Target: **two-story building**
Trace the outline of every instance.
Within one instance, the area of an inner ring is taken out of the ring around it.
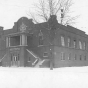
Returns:
[[[32,20],[25,17],[20,18],[16,23],[15,21],[13,28],[11,29],[3,30],[3,27],[0,27],[0,61],[2,66],[17,66],[17,67],[21,66],[26,67],[26,66],[31,67],[49,67],[53,68],[53,67],[57,68],[58,67],[75,66],[87,66],[88,64],[88,35],[84,34],[86,33],[78,29],[68,25],[66,26],[62,25],[57,22],[56,16],[51,16],[48,22],[47,22],[36,24],[33,23]]]

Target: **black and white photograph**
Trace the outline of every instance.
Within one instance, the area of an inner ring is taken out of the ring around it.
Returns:
[[[0,0],[0,88],[88,88],[88,81],[87,83],[88,75],[88,10],[88,0]]]

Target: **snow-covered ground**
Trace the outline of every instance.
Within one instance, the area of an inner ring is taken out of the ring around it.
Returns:
[[[51,70],[48,68],[25,68],[19,67],[21,68],[17,67],[19,68],[13,67],[15,68],[10,67],[12,68],[6,67],[0,67],[0,88],[88,88],[88,67],[73,67],[59,68],[53,69],[55,70]]]

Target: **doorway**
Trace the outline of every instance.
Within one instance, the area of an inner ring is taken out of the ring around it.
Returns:
[[[11,55],[11,66],[18,67],[19,65],[19,54],[13,53]]]

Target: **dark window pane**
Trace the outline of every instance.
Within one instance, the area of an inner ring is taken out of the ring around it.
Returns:
[[[48,57],[48,53],[46,52],[44,52],[43,56],[46,57]]]
[[[14,36],[10,37],[10,46],[15,46],[20,45],[20,36]]]

